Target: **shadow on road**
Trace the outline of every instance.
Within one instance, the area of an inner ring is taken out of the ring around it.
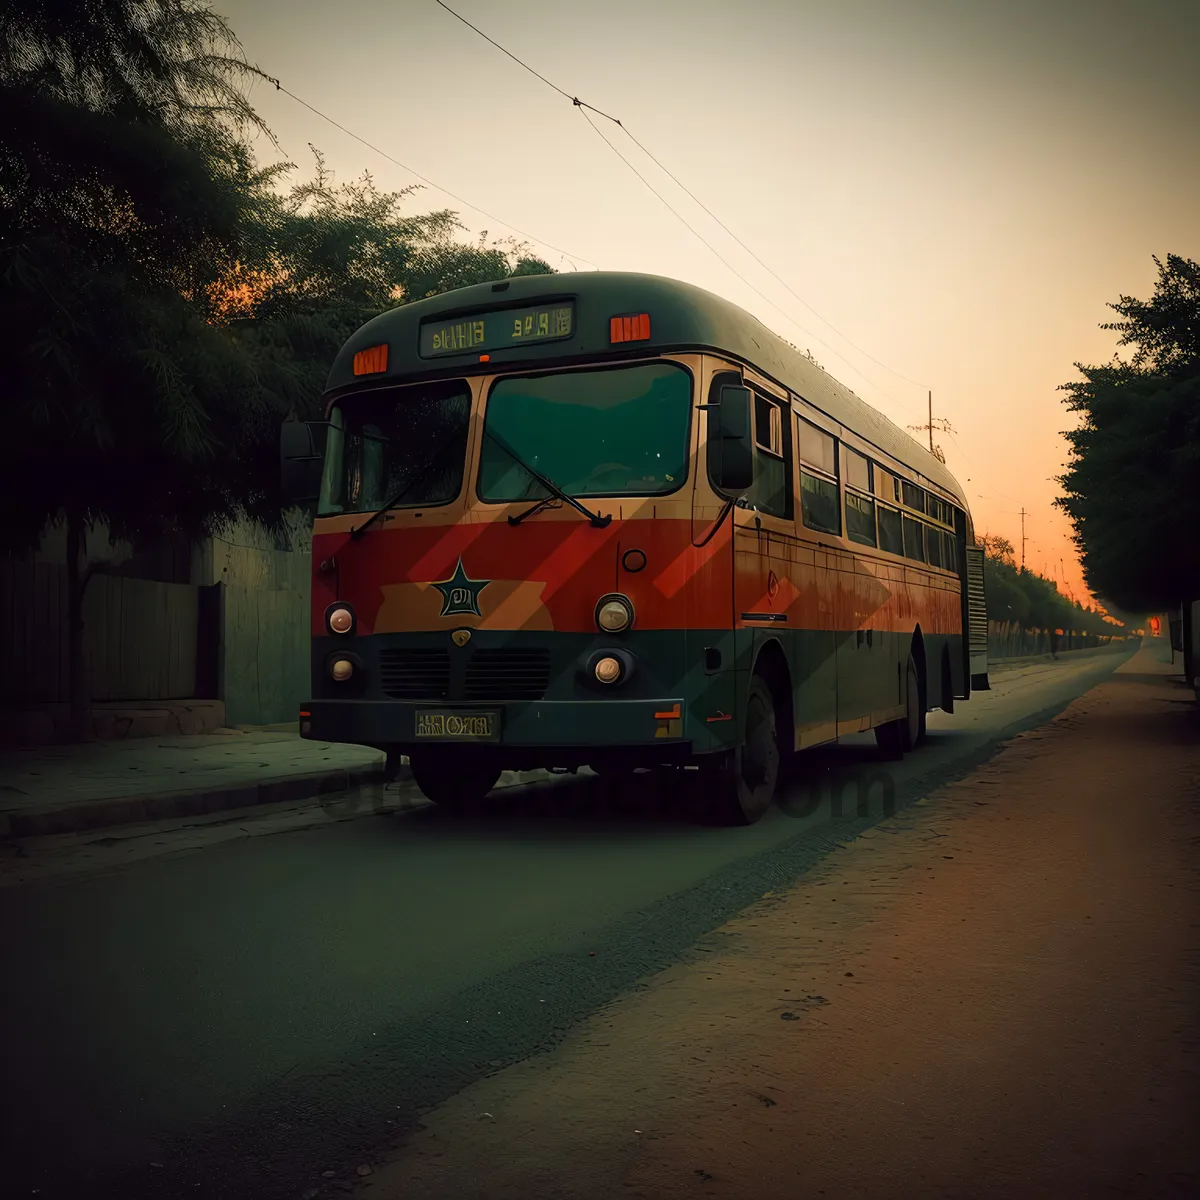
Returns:
[[[516,838],[544,838],[577,830],[611,837],[625,827],[641,836],[654,831],[678,832],[680,824],[702,828],[716,825],[706,811],[703,782],[699,770],[666,768],[661,770],[643,770],[621,778],[602,778],[591,774],[569,775],[495,790],[478,809],[466,814],[429,805],[395,814],[394,832],[405,837],[437,836],[450,830]],[[839,819],[842,815],[876,818],[893,814],[900,774],[908,782],[956,756],[965,734],[955,731],[930,732],[926,742],[913,756],[899,763],[883,758],[871,738],[861,737],[797,753],[785,763],[772,817]]]

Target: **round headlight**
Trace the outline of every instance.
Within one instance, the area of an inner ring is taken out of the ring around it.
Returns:
[[[622,671],[621,663],[615,657],[604,657],[597,661],[594,669],[595,675],[598,681],[606,684],[615,682],[620,678]]]
[[[336,634],[345,634],[353,628],[354,620],[352,612],[348,608],[338,607],[329,616],[328,621],[330,629]]]
[[[612,597],[601,603],[597,609],[596,620],[599,627],[606,632],[617,633],[629,628],[633,620],[633,612],[631,604],[624,598]]]
[[[333,662],[330,669],[331,675],[334,680],[339,682],[343,682],[347,680],[352,676],[354,668],[352,663],[344,659],[340,659]]]

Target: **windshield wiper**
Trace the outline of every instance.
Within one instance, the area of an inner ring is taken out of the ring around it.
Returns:
[[[569,504],[587,518],[592,526],[602,529],[611,523],[612,517],[593,512],[551,480],[533,468],[494,433],[485,429],[485,434],[490,438],[540,485],[551,493],[550,497],[543,498],[528,509],[517,515],[508,517],[508,523],[514,526],[533,514],[546,508],[551,500],[556,498]]]
[[[550,495],[537,502],[528,509],[515,516],[510,516],[508,520],[510,525],[517,525],[526,518],[546,509],[551,508],[562,508],[562,501],[557,495]]]
[[[453,448],[461,435],[456,432],[452,438],[443,444],[420,472],[407,483],[379,509],[373,513],[362,524],[350,530],[350,538],[356,539],[362,536],[370,526],[401,502],[417,484],[425,480],[433,468],[439,464],[449,450]]]

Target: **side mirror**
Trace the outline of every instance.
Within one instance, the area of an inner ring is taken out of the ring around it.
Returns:
[[[280,442],[281,476],[281,490],[285,500],[295,504],[310,503],[318,498],[322,477],[325,446],[328,432],[328,422],[286,421],[282,424]]]
[[[718,405],[714,414],[716,419],[710,426],[710,437],[714,437],[713,426],[715,431],[714,482],[722,490],[738,496],[749,490],[754,481],[753,394],[747,387],[727,385],[720,388]]]

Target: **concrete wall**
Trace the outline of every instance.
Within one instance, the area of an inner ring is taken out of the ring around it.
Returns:
[[[193,574],[201,584],[221,584],[221,692],[229,725],[263,725],[296,720],[300,703],[307,698],[309,683],[309,653],[310,537],[305,520],[297,514],[284,536],[271,538],[264,530],[245,523],[231,526],[195,550]]]

